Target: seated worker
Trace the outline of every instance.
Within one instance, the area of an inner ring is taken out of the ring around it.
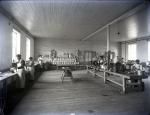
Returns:
[[[41,68],[43,69],[43,59],[42,55],[39,55],[38,60],[38,62]]]
[[[13,60],[12,63],[10,70],[12,73],[17,72],[17,62],[16,64],[15,60]]]
[[[102,65],[104,62],[104,56],[100,56],[99,60],[98,61],[99,65]]]
[[[132,69],[132,71],[136,72],[137,75],[142,75],[142,71],[144,71],[144,69],[140,63],[140,60],[137,59],[135,62],[135,64],[131,67]]]
[[[91,67],[89,68],[96,70],[96,68],[98,65],[97,59],[96,58],[92,58],[91,63]]]
[[[104,69],[105,67],[105,63],[104,56],[100,56],[100,58],[98,62],[101,69]]]
[[[26,82],[25,75],[25,61],[22,59],[20,54],[18,54],[17,56],[16,54],[17,60],[17,73],[19,77],[20,83],[20,88],[25,88],[25,80]]]
[[[93,61],[93,65],[96,66],[98,65],[98,63],[95,59],[95,61]]]
[[[34,62],[33,57],[30,57],[28,62],[26,66],[27,66],[27,70],[29,73],[31,77],[31,80],[34,80]]]
[[[92,66],[97,67],[98,65],[97,59],[95,58],[93,58],[92,61]]]
[[[62,70],[63,68],[63,73],[61,79],[63,84],[64,77],[70,77],[72,81],[73,79],[73,77],[71,69],[68,67],[63,67]]]
[[[119,73],[123,73],[125,70],[125,66],[123,60],[123,58],[119,58],[117,55],[117,61],[115,65],[116,69],[116,72]]]

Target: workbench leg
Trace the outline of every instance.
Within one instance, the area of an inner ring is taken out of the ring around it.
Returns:
[[[106,72],[104,70],[104,83],[106,83]]]
[[[0,101],[1,101],[0,105],[1,103],[0,108],[0,115],[4,115],[4,109],[6,108],[6,104],[7,90],[7,84],[6,80],[4,80],[2,90],[2,96]]]
[[[123,92],[125,95],[126,91],[126,80],[123,76],[123,84],[122,89],[123,87]]]
[[[86,65],[86,69],[88,72],[88,65]]]
[[[96,68],[94,71],[94,77],[96,77]]]
[[[86,69],[85,69],[87,72],[88,74],[88,66],[86,64]]]
[[[61,78],[63,84],[64,78],[65,76],[63,74]]]

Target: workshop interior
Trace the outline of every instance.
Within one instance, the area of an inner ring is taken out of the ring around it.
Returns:
[[[149,0],[1,0],[0,3],[0,115],[150,115],[150,4]]]

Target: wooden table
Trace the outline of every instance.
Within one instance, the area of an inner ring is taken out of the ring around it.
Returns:
[[[57,64],[57,69],[58,71],[59,67],[74,67],[76,70],[76,64]]]
[[[126,85],[127,83],[126,87],[131,87],[129,88],[134,87],[136,87],[134,86],[138,87],[139,90],[144,91],[144,82],[142,82],[142,79],[147,77],[144,76],[146,75],[141,75],[131,74],[127,74],[129,77],[130,78],[126,80],[131,82],[127,82]]]
[[[5,104],[7,96],[7,81],[8,79],[13,77],[17,75],[17,73],[12,73],[8,72],[6,73],[0,74],[0,84],[2,84],[2,88],[0,90],[0,115],[4,115]]]
[[[63,67],[62,70],[63,68],[63,73],[61,78],[62,82],[62,84],[65,77],[70,77],[72,81],[73,79],[72,72],[70,68],[68,67]]]
[[[100,77],[104,79],[104,83],[106,83],[106,81],[109,81],[115,84],[121,86],[119,87],[123,87],[122,88],[123,93],[126,93],[127,88],[129,88],[129,86],[139,86],[140,89],[141,87],[141,91],[144,91],[144,82],[142,82],[142,79],[146,78],[146,77],[142,75],[140,76],[134,74],[128,73],[124,73],[122,74],[113,72],[106,70],[101,69],[99,68],[91,67],[87,66],[87,71],[91,73],[95,76],[96,76]],[[122,79],[119,81],[115,79],[111,79],[115,76],[117,76],[117,77]],[[111,76],[113,77],[110,77]],[[130,81],[132,82],[129,82]],[[136,82],[137,81],[139,82]]]
[[[92,68],[88,66],[87,67],[87,71],[91,73],[95,76],[97,76],[103,78],[105,84],[107,80],[108,81],[109,81],[115,84],[120,86],[121,88],[122,86],[122,92],[125,93],[126,93],[127,81],[128,80],[132,77],[131,76],[123,74],[121,74],[117,73],[102,69],[93,67]],[[109,75],[113,75],[118,77],[121,78],[121,83],[113,79],[111,79],[110,80]],[[103,72],[101,74],[98,72]]]

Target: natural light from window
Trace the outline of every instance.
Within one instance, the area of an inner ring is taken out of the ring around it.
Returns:
[[[26,60],[29,60],[30,54],[30,39],[28,38],[26,38]]]
[[[148,41],[148,61],[150,61],[150,41]]]
[[[20,39],[21,35],[20,34],[17,30],[13,29],[12,36],[12,60],[16,60],[16,55],[19,54],[20,54]]]
[[[128,60],[136,60],[137,59],[136,52],[136,43],[132,44],[129,44],[128,47]]]

